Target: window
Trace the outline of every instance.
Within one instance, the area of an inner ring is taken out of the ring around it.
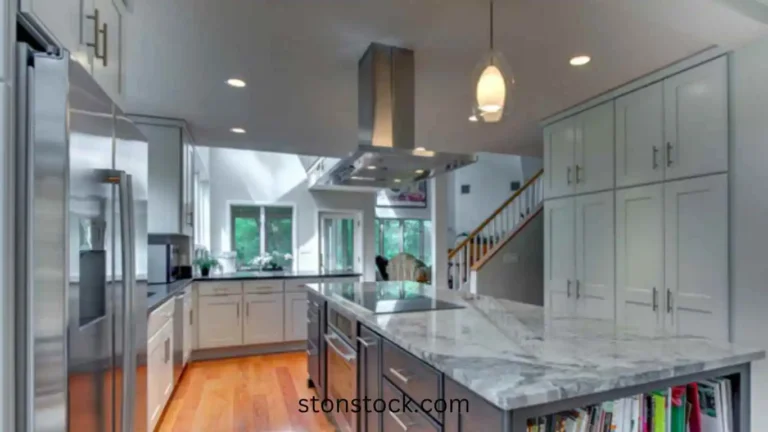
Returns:
[[[293,260],[284,258],[287,253],[293,255],[293,208],[284,206],[269,206],[231,205],[231,249],[237,253],[237,259],[238,267],[251,266],[254,258],[264,254],[276,254],[275,262],[284,268],[291,268]]]
[[[432,260],[431,241],[432,232],[431,221],[427,220],[413,219],[377,219],[375,226],[375,246],[377,254],[389,259],[402,252],[409,253],[422,261],[427,265],[431,265]]]
[[[353,270],[355,267],[356,247],[355,246],[357,234],[355,228],[356,216],[348,214],[328,213],[320,214],[321,237],[321,268],[325,270]]]

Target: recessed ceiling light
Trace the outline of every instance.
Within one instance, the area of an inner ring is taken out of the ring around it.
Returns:
[[[235,78],[231,78],[227,80],[227,84],[232,87],[241,88],[245,87],[246,85],[245,81]]]
[[[426,150],[425,147],[416,147],[415,150],[418,151],[424,151]]]
[[[591,57],[584,55],[579,55],[581,56],[577,56],[570,59],[570,64],[574,66],[581,66],[585,65],[591,61]]]
[[[400,183],[401,181],[400,179],[396,178],[393,180],[395,183]]]
[[[478,120],[477,116],[476,115],[473,115],[469,116],[469,121],[472,122],[477,122]]]
[[[424,173],[424,170],[420,169],[419,169],[415,171],[416,174],[420,174],[419,175]]]
[[[377,169],[377,167],[372,165],[370,166],[368,166],[367,169],[369,170],[373,170]]]
[[[245,129],[237,127],[230,128],[231,132],[239,134],[243,134],[246,132]]]
[[[365,181],[373,181],[376,179],[371,177],[356,176],[352,176],[350,177],[352,180]]]

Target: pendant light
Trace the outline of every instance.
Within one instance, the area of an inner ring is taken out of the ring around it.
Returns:
[[[493,123],[501,121],[510,105],[511,94],[514,84],[512,76],[501,54],[494,49],[494,0],[490,0],[489,52],[481,61],[476,68],[473,77],[474,88],[473,92],[473,101],[470,120],[485,123]]]

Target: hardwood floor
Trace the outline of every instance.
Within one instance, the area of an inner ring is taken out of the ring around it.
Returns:
[[[299,399],[317,396],[313,389],[307,388],[307,358],[305,352],[298,352],[192,363],[188,366],[156,430],[160,432],[222,432],[235,431],[240,432],[261,431],[334,431],[333,426],[322,413],[299,413]]]

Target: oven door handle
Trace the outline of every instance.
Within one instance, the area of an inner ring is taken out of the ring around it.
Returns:
[[[353,350],[351,353],[344,353],[337,344],[334,340],[338,340],[341,343],[343,343],[338,336],[329,334],[324,334],[324,337],[329,346],[336,352],[336,354],[343,358],[347,363],[353,363],[356,359],[356,354]]]

